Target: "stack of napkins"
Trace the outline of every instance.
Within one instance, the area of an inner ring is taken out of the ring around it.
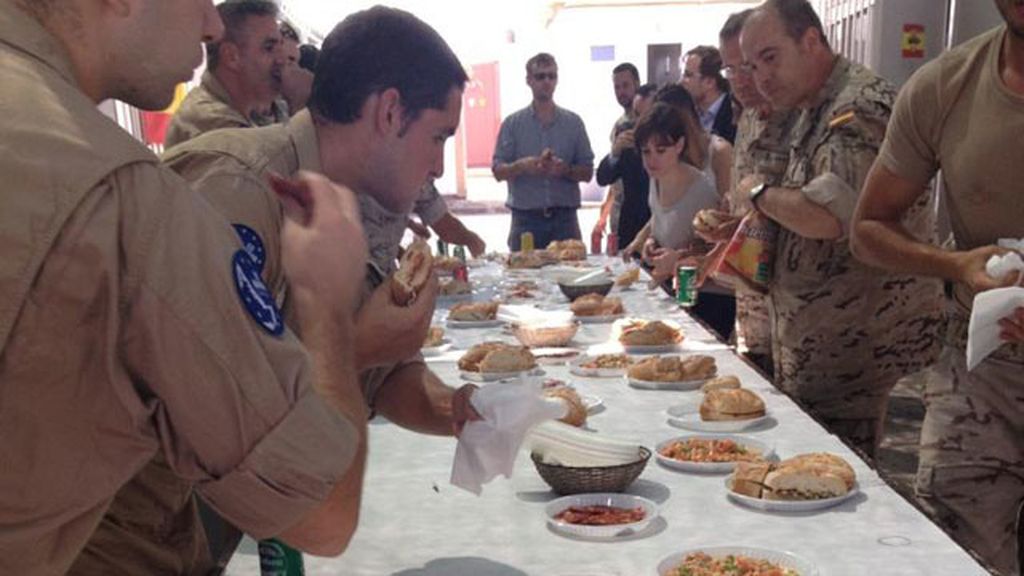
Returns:
[[[539,454],[544,463],[575,467],[613,466],[636,462],[640,457],[640,444],[612,438],[565,424],[561,422],[545,422],[535,427],[529,435],[528,442],[533,452]]]
[[[973,369],[1003,344],[1000,334],[1001,330],[998,323],[1002,319],[1010,315],[1019,307],[1024,307],[1024,287],[1006,287],[982,292],[976,295],[973,304],[968,333],[967,352],[967,370]],[[1024,260],[1019,252],[1024,250],[1024,240],[1003,239],[998,242],[999,246],[1016,251],[1000,256],[993,256],[986,264],[986,272],[995,279],[1003,278],[1010,274],[1021,272],[1024,279]]]

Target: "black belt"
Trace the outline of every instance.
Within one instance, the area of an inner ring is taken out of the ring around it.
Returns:
[[[556,215],[569,211],[574,211],[578,208],[568,207],[545,207],[547,208],[535,209],[519,209],[513,208],[512,211],[527,215],[541,217],[547,219],[551,218]]]

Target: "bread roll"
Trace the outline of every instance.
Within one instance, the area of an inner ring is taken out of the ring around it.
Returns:
[[[502,342],[485,342],[473,346],[458,360],[459,369],[470,372],[493,373],[518,372],[532,369],[537,365],[534,357],[526,347],[507,344]]]
[[[747,420],[760,417],[765,415],[765,407],[762,399],[752,391],[740,388],[741,389],[720,389],[707,392],[700,407],[700,416],[703,421]]]
[[[764,481],[771,469],[771,464],[766,462],[737,462],[732,477],[731,488],[733,492],[744,495],[756,498],[761,498],[764,490]]]
[[[605,297],[599,294],[586,294],[576,299],[570,306],[571,311],[577,316],[589,317],[590,316],[609,316],[623,313],[624,309],[621,300],[616,297]]]
[[[667,325],[660,321],[638,321],[625,326],[618,340],[625,345],[646,346],[672,345],[682,340],[682,335],[680,331]]]
[[[842,458],[832,453],[809,453],[796,456],[778,463],[780,468],[789,468],[823,474],[827,473],[842,479],[848,490],[852,489],[856,480],[854,469]]]
[[[544,396],[558,399],[567,405],[567,414],[559,420],[565,423],[579,427],[585,425],[587,417],[587,412],[586,408],[577,392],[573,388],[566,386],[559,386],[545,390]]]
[[[730,376],[722,376],[709,380],[701,386],[701,392],[707,393],[712,390],[723,389],[737,389],[741,387],[740,381],[737,377],[729,375]]]
[[[398,268],[391,278],[391,292],[393,301],[400,306],[409,305],[426,285],[430,277],[433,260],[429,246],[422,238],[416,237],[412,244],[407,248],[400,259]]]
[[[443,328],[435,326],[431,326],[428,331],[423,347],[430,348],[439,346],[443,341],[444,332]]]
[[[450,307],[448,319],[458,321],[482,321],[495,319],[499,305],[497,302],[463,302]]]
[[[639,268],[630,268],[615,278],[615,286],[622,287],[627,287],[639,280],[640,273]]]

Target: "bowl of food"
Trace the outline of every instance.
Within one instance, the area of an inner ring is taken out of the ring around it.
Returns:
[[[523,345],[531,348],[550,347],[566,347],[576,334],[579,327],[576,322],[534,322],[515,324],[512,329],[513,334]]]
[[[640,476],[652,454],[650,450],[640,446],[639,457],[636,461],[624,464],[607,466],[590,466],[582,467],[545,463],[539,454],[532,453],[531,458],[539,474],[555,493],[562,495],[589,493],[622,492]]]
[[[579,283],[571,281],[558,281],[558,285],[562,293],[571,301],[575,301],[576,299],[589,294],[597,294],[601,296],[607,296],[614,285],[614,281],[602,277],[590,280]]]

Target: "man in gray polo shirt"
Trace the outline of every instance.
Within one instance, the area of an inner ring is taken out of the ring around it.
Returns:
[[[580,205],[579,183],[589,181],[592,177],[594,156],[582,121],[578,115],[554,104],[553,95],[558,79],[557,63],[551,54],[539,53],[528,60],[526,81],[534,97],[529,106],[510,115],[502,123],[494,152],[492,171],[497,181],[508,181],[509,194],[506,204],[513,214],[509,238],[509,250],[519,251],[521,234],[528,231],[533,234],[536,248],[544,248],[552,241],[581,237],[576,211]]]

